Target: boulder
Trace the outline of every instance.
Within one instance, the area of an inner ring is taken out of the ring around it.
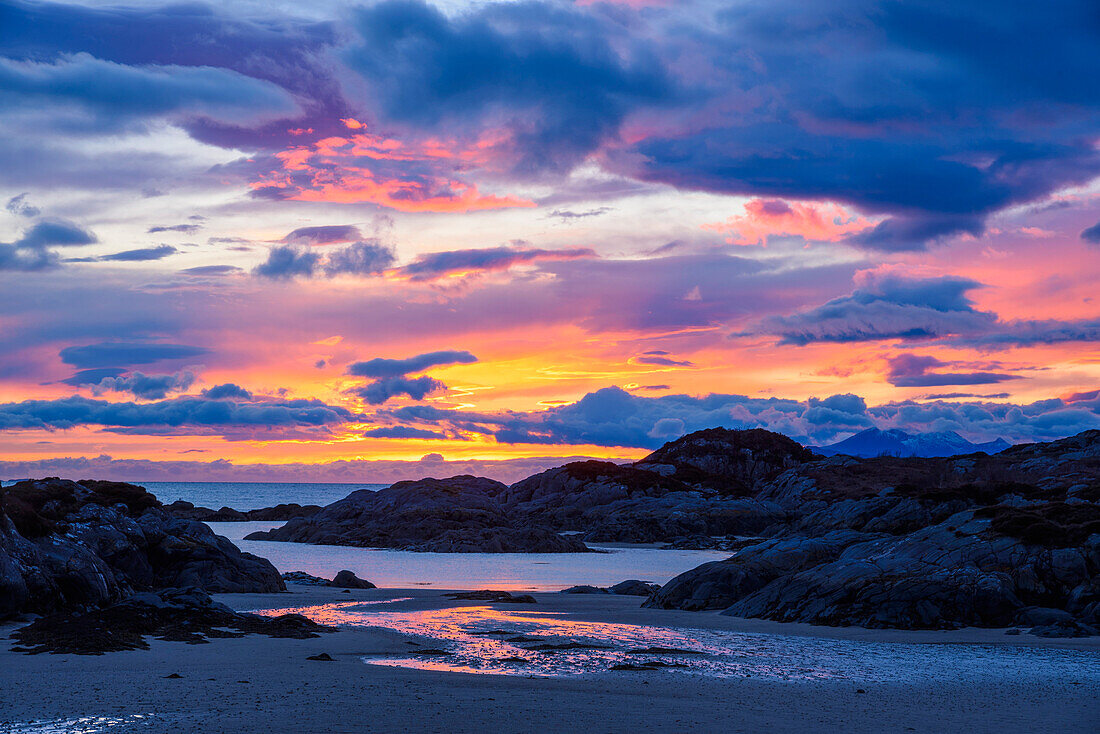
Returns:
[[[88,609],[121,600],[136,591],[192,586],[211,592],[272,592],[286,588],[273,566],[264,559],[244,552],[200,522],[168,517],[155,497],[136,485],[110,482],[75,482],[52,478],[26,481],[0,489],[0,597],[0,618],[31,612],[42,614],[61,610]]]
[[[341,570],[336,575],[332,581],[328,582],[328,586],[347,589],[368,589],[377,588],[373,583],[359,578],[351,570]]]

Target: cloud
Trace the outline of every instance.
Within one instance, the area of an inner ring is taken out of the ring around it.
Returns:
[[[956,234],[980,232],[989,214],[1023,202],[1038,201],[1065,187],[1083,184],[1100,174],[1100,154],[1085,131],[1096,127],[1097,86],[1072,84],[1058,70],[1087,67],[1098,38],[1093,10],[1087,2],[1065,2],[1037,22],[1028,3],[882,3],[875,0],[823,3],[780,0],[767,3],[731,5],[712,14],[679,17],[678,33],[665,37],[665,51],[688,54],[700,64],[694,78],[708,93],[690,123],[643,136],[626,150],[614,151],[619,171],[681,188],[739,195],[836,202],[890,218],[852,244],[880,250],[913,250]],[[1064,109],[1056,119],[1033,111]]]
[[[142,262],[163,259],[179,252],[177,248],[167,244],[154,247],[129,250],[102,256],[97,259],[105,261]]]
[[[382,404],[394,397],[405,395],[415,400],[421,400],[431,393],[446,389],[446,384],[427,376],[412,378],[406,377],[409,373],[420,372],[432,367],[455,364],[468,364],[478,362],[477,357],[466,351],[447,350],[427,353],[404,359],[377,358],[351,364],[346,371],[348,375],[375,379],[363,387],[352,388],[351,392],[372,404]]]
[[[82,246],[96,243],[98,239],[93,233],[71,222],[61,219],[46,219],[37,222],[24,233],[13,245],[18,248],[40,248],[62,246]]]
[[[22,193],[9,199],[5,207],[7,211],[17,216],[32,218],[39,216],[41,212],[40,209],[28,203],[27,199],[28,193]]]
[[[282,242],[292,244],[322,245],[336,243],[350,242],[362,239],[362,235],[358,227],[351,225],[326,225],[297,228],[282,238]]]
[[[949,373],[929,371],[936,368],[951,366],[953,363],[945,362],[930,356],[925,356],[908,353],[903,353],[888,359],[888,371],[886,377],[891,384],[897,387],[935,387],[955,385],[971,385],[994,384],[1010,380],[1020,379],[1020,375],[986,372]]]
[[[565,261],[579,259],[596,258],[595,252],[589,248],[577,248],[557,250],[549,250],[530,248],[498,247],[492,248],[445,251],[420,255],[414,262],[399,269],[398,273],[414,280],[431,280],[444,277],[474,273],[494,272],[506,270],[516,266],[540,262]]]
[[[728,234],[727,243],[741,245],[766,245],[770,237],[796,236],[812,241],[839,241],[873,226],[868,220],[853,214],[837,204],[804,202],[788,202],[781,199],[767,199],[755,198],[744,204],[745,214],[729,217],[725,222],[704,224],[702,228]]]
[[[207,398],[213,400],[222,400],[227,399],[249,401],[253,399],[252,393],[245,389],[233,383],[226,383],[211,387],[202,391],[202,395]]]
[[[329,277],[345,274],[363,276],[380,274],[393,265],[396,259],[393,248],[385,246],[376,240],[351,243],[343,248],[330,252],[324,261],[324,273]]]
[[[565,221],[595,217],[600,216],[612,210],[612,208],[607,206],[603,206],[586,210],[576,211],[565,209],[555,209],[548,214],[546,218],[556,218]]]
[[[0,404],[0,430],[37,429],[65,429],[83,425],[94,425],[117,429],[138,429],[129,432],[141,433],[158,429],[176,429],[183,434],[200,429],[237,426],[279,428],[329,428],[347,423],[356,418],[355,414],[341,407],[328,405],[316,400],[299,400],[269,403],[243,403],[194,397],[180,397],[151,403],[113,402],[73,396],[54,400],[30,400],[14,403]]]
[[[716,394],[700,396],[674,395],[655,397],[636,396],[614,386],[591,392],[575,403],[533,412],[480,413],[462,410],[444,410],[428,405],[404,407],[385,412],[392,419],[454,431],[488,433],[504,444],[588,445],[653,449],[679,434],[717,426],[739,429],[762,428],[782,433],[806,444],[818,445],[839,440],[868,427],[897,428],[912,432],[955,431],[978,442],[1002,437],[1015,443],[1060,438],[1100,426],[1100,398],[1090,397],[1070,403],[1058,398],[1027,404],[996,402],[900,402],[868,407],[861,397],[847,393],[820,399],[797,400]]]
[[[126,370],[122,368],[96,368],[80,370],[70,377],[59,381],[62,383],[78,387],[99,384],[103,379],[117,377],[126,373]]]
[[[148,229],[146,233],[158,233],[175,232],[191,234],[195,233],[202,229],[202,225],[198,224],[177,224],[179,225],[159,226],[153,226]]]
[[[815,342],[851,342],[893,339],[909,340],[930,339],[960,334],[972,335],[987,331],[996,324],[997,315],[976,310],[966,293],[982,286],[979,282],[954,276],[913,277],[894,270],[860,271],[856,278],[857,287],[851,294],[834,299],[821,306],[787,316],[766,317],[755,332],[779,335],[781,344],[805,345]]]
[[[0,58],[0,97],[9,113],[18,110],[37,112],[45,105],[57,105],[63,118],[66,108],[72,108],[89,116],[82,124],[91,130],[109,132],[123,131],[136,121],[177,114],[202,115],[240,122],[294,112],[297,108],[291,97],[275,85],[228,70],[209,67],[129,65],[98,59],[86,53],[78,53],[48,62]]]
[[[126,392],[145,400],[162,400],[171,392],[184,392],[195,383],[195,375],[189,371],[182,371],[171,374],[149,375],[136,371],[123,376],[107,376],[91,386],[93,395],[99,396],[106,392]]]
[[[630,362],[634,364],[673,367],[691,367],[696,366],[691,361],[685,360],[677,360],[670,357],[669,352],[661,350],[654,350],[642,354],[642,355],[631,358]]]
[[[447,435],[441,432],[404,426],[394,426],[390,427],[382,427],[366,430],[362,435],[368,438],[405,439],[414,439],[435,440],[448,439]]]
[[[242,268],[236,266],[224,265],[212,265],[208,266],[198,266],[181,270],[177,272],[185,275],[202,277],[207,276],[213,276],[217,277],[233,275],[242,272]]]
[[[191,358],[208,353],[207,349],[188,345],[132,342],[104,342],[80,346],[72,346],[64,348],[60,351],[60,357],[64,363],[83,369],[139,365],[171,360]]]
[[[571,167],[616,132],[628,113],[640,106],[667,102],[679,92],[648,41],[625,34],[622,26],[604,16],[550,3],[489,3],[449,16],[422,1],[391,0],[358,10],[354,21],[363,43],[344,52],[345,62],[365,79],[385,120],[425,128],[479,127],[501,119],[512,120],[509,146],[514,169],[528,172]]]
[[[373,239],[368,241],[356,242],[324,254],[293,245],[280,245],[269,248],[268,259],[252,271],[255,275],[271,279],[289,280],[298,277],[309,278],[322,273],[329,278],[344,275],[370,276],[379,275],[395,262],[394,250]]]
[[[1083,230],[1080,234],[1080,238],[1086,242],[1092,244],[1100,244],[1100,221],[1098,223]]]
[[[431,393],[446,389],[446,385],[439,381],[427,376],[414,378],[398,377],[380,378],[362,387],[354,388],[350,391],[373,405],[385,403],[390,399],[402,395],[406,395],[414,400],[421,400]]]
[[[321,259],[321,254],[287,245],[270,247],[267,260],[253,269],[254,274],[261,277],[278,280],[288,280],[297,277],[310,277],[314,274]]]
[[[347,370],[347,374],[360,377],[383,378],[398,377],[411,373],[419,372],[437,366],[456,364],[470,364],[478,361],[474,355],[467,351],[446,350],[421,354],[413,357],[402,359],[376,358],[367,361],[352,363]]]

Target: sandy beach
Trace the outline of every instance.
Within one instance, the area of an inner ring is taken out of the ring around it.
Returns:
[[[109,731],[188,732],[338,732],[383,731],[507,732],[578,730],[589,732],[658,731],[794,732],[841,730],[852,732],[911,731],[1025,732],[1030,731],[1093,732],[1100,717],[1100,673],[1075,680],[1036,680],[1022,664],[1017,679],[985,684],[931,680],[879,683],[850,680],[729,679],[670,671],[597,673],[564,677],[454,673],[365,664],[364,657],[408,654],[411,639],[392,630],[353,626],[317,639],[295,640],[251,636],[196,645],[151,640],[151,650],[91,656],[23,655],[0,650],[0,729],[14,732]],[[537,594],[538,610],[563,619],[727,630],[759,634],[897,644],[1005,646],[1020,650],[1062,648],[1096,655],[1100,671],[1100,639],[1060,640],[1005,636],[1002,629],[920,632],[838,629],[729,618],[711,614],[640,609],[638,598]],[[368,601],[407,598],[400,608],[427,610],[481,606],[472,602],[450,602],[437,590],[367,590],[344,594],[328,588],[292,587],[291,593],[220,595],[220,600],[239,610],[305,607],[357,600]],[[325,651],[335,662],[313,662],[305,658]],[[6,625],[0,631],[5,637],[18,625]]]

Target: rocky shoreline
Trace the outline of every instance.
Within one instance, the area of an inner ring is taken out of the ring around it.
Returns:
[[[718,611],[725,615],[821,625],[911,629],[953,629],[965,626],[1025,628],[1040,636],[1095,635],[1100,627],[1100,431],[1090,431],[1060,441],[1012,447],[992,456],[981,453],[946,458],[820,457],[787,438],[761,430],[708,429],[675,440],[635,464],[624,466],[599,461],[575,462],[510,485],[471,476],[401,482],[377,492],[362,490],[315,512],[296,516],[279,528],[246,536],[253,539],[441,552],[590,552],[584,541],[663,543],[672,548],[727,548],[733,556],[685,572],[649,595],[644,604],[651,608]],[[187,586],[209,591],[274,591],[285,583],[268,561],[242,552],[198,521],[174,517],[144,489],[119,482],[26,481],[0,491],[0,616],[104,607],[137,592]]]

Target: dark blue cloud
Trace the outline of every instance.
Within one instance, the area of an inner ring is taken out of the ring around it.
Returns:
[[[367,80],[384,119],[431,128],[466,124],[474,126],[494,120],[514,120],[516,169],[529,171],[566,168],[574,164],[615,133],[628,112],[642,105],[663,103],[677,95],[676,87],[648,40],[630,37],[621,26],[600,15],[558,4],[531,2],[485,4],[448,16],[426,3],[412,0],[388,0],[357,11],[355,23],[363,42],[344,53],[345,62]]]
[[[66,347],[59,352],[63,362],[81,369],[141,365],[170,360],[185,359],[199,356],[208,352],[205,348],[186,345],[132,342],[101,342],[103,343]]]
[[[527,413],[515,411],[493,414],[441,409],[431,406],[409,406],[386,412],[391,418],[417,424],[427,424],[451,431],[489,433],[500,443],[592,445],[618,447],[654,448],[684,433],[716,426],[731,428],[764,428],[782,433],[806,444],[816,445],[836,441],[868,427],[897,428],[912,432],[956,431],[974,441],[988,441],[1001,437],[1014,442],[1049,440],[1100,427],[1100,398],[1090,393],[1073,402],[1055,399],[1026,404],[983,402],[950,403],[910,401],[867,407],[861,397],[848,394],[804,401],[716,394],[703,396],[671,395],[653,398],[630,394],[614,386],[593,392],[573,404]]]
[[[207,276],[212,276],[216,277],[232,275],[242,272],[241,267],[226,265],[211,265],[209,266],[198,266],[181,270],[179,272],[185,275],[202,277]]]
[[[270,248],[267,260],[252,271],[255,275],[272,279],[288,280],[298,277],[309,278],[322,274],[329,278],[341,275],[374,276],[380,274],[395,263],[394,249],[381,244],[376,239],[354,243],[322,254],[296,245],[278,245]]]
[[[82,246],[96,243],[98,239],[93,233],[71,222],[60,219],[48,219],[39,221],[31,227],[16,241],[12,244],[19,248],[40,248],[62,246]]]
[[[189,428],[239,426],[293,427],[319,427],[343,424],[356,419],[356,415],[341,407],[327,405],[317,400],[299,400],[274,403],[247,403],[191,397],[179,397],[152,403],[110,402],[75,396],[54,400],[29,400],[16,403],[0,404],[0,429],[63,429],[83,425],[150,430],[160,428]]]
[[[401,359],[375,358],[367,361],[352,363],[347,370],[347,374],[361,377],[382,378],[398,377],[437,366],[455,364],[468,364],[478,362],[477,358],[468,351],[445,350],[421,354],[413,357]]]
[[[297,228],[283,237],[282,242],[290,244],[322,245],[340,242],[349,242],[362,239],[362,235],[358,227],[351,225],[326,225]]]
[[[392,266],[396,259],[393,249],[375,240],[354,243],[328,253],[324,263],[324,273],[329,277],[340,275],[353,275],[366,276],[379,274]]]
[[[177,232],[191,234],[199,231],[203,225],[195,224],[179,224],[177,225],[166,225],[150,227],[147,231],[149,233],[154,233]]]
[[[1022,202],[1039,200],[1060,188],[1084,183],[1100,175],[1100,153],[1090,141],[1100,119],[1100,84],[1091,79],[1077,86],[1065,70],[1088,68],[1100,44],[1100,26],[1091,0],[1068,0],[1052,3],[1037,19],[1033,4],[1022,0],[999,3],[962,3],[935,0],[907,3],[860,0],[826,3],[781,0],[755,4],[737,4],[719,13],[712,30],[697,24],[668,39],[669,44],[710,64],[701,81],[711,92],[710,108],[690,130],[639,141],[621,167],[647,179],[687,188],[726,193],[840,201],[892,219],[852,243],[879,250],[911,250],[953,234],[978,232],[989,213]]]
[[[111,368],[97,368],[80,370],[70,377],[60,381],[61,383],[79,387],[99,384],[103,379],[115,377],[125,374],[126,370],[121,368]]]
[[[253,269],[253,273],[258,276],[278,280],[288,280],[298,277],[311,277],[315,272],[321,259],[321,254],[300,249],[289,245],[282,245],[270,248],[267,260]]]
[[[363,436],[369,438],[408,439],[416,439],[437,440],[449,438],[447,434],[440,432],[404,426],[392,426],[390,427],[381,427],[367,430],[363,432]]]
[[[945,362],[931,356],[903,353],[887,359],[888,369],[886,377],[890,384],[899,387],[937,387],[957,385],[971,385],[994,384],[1010,380],[1020,379],[1020,375],[986,372],[932,372],[934,369],[951,366],[950,362]]]
[[[136,371],[125,375],[104,377],[97,383],[91,386],[93,394],[100,395],[106,392],[125,392],[145,400],[163,400],[169,393],[186,391],[195,381],[195,375],[187,370],[171,374],[149,375]]]
[[[669,352],[661,350],[655,350],[644,353],[630,360],[632,363],[645,365],[679,367],[691,367],[695,365],[692,362],[687,360],[677,360],[671,357]]]
[[[30,217],[30,218],[37,217],[41,213],[40,209],[30,204],[27,199],[28,194],[25,192],[9,199],[5,207],[7,211],[17,216]]]
[[[140,262],[159,260],[175,254],[180,251],[175,247],[167,244],[154,247],[129,250],[102,256],[97,259],[107,261]]]
[[[576,248],[557,250],[549,250],[530,248],[496,247],[492,248],[457,250],[429,253],[418,256],[415,261],[401,268],[400,272],[414,280],[429,280],[453,273],[468,273],[482,271],[495,271],[504,270],[518,265],[535,263],[541,261],[562,261],[597,257],[591,248]]]
[[[762,322],[756,333],[770,333],[779,336],[782,344],[804,345],[815,342],[850,342],[892,339],[930,339],[960,334],[971,335],[984,333],[996,327],[996,314],[977,311],[966,294],[982,284],[969,279],[950,276],[928,278],[908,277],[891,273],[861,273],[858,286],[851,294],[834,299],[821,306],[788,316],[769,317]]]
[[[1100,244],[1100,221],[1096,224],[1087,228],[1080,233],[1081,239],[1091,244]]]
[[[214,400],[231,399],[236,400],[251,401],[253,397],[252,393],[245,389],[233,383],[226,383],[211,387],[202,391],[202,395],[207,398]]]
[[[439,381],[427,376],[416,377],[418,378],[392,377],[378,379],[364,386],[352,389],[351,392],[373,405],[383,404],[393,397],[405,395],[415,400],[421,400],[431,393],[445,389],[446,385]]]

